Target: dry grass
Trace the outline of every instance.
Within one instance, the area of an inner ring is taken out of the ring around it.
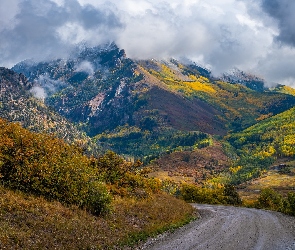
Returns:
[[[295,188],[295,175],[281,174],[277,171],[271,170],[258,179],[253,180],[246,188],[248,190],[259,190],[267,188],[270,188],[280,190],[291,190]]]
[[[181,175],[171,175],[168,171],[158,170],[160,171],[156,171],[149,174],[149,178],[150,177],[156,178],[162,180],[166,180],[181,184],[182,183],[188,183],[192,184],[195,183],[195,179],[194,177],[190,177]]]
[[[240,196],[245,204],[246,205],[251,205],[258,197],[262,189],[269,188],[273,189],[284,196],[286,196],[288,192],[293,191],[294,193],[295,187],[295,174],[294,176],[295,171],[294,162],[288,162],[287,164],[292,167],[291,168],[291,174],[283,174],[276,170],[270,170],[261,177],[252,181],[238,191]]]
[[[8,190],[0,186],[0,249],[121,249],[125,245],[131,245],[148,237],[167,229],[182,225],[191,219],[194,211],[192,207],[184,202],[167,195],[160,194],[154,195],[151,199],[138,201],[131,199],[118,199],[114,201],[114,209],[112,213],[103,218],[94,216],[76,207],[66,207],[57,202],[49,202],[41,198],[28,196],[21,193]]]
[[[269,188],[276,189],[285,190],[283,189],[289,190],[295,187],[295,176],[291,176],[286,174],[281,174],[276,171],[269,171],[266,175],[261,178],[254,181],[253,181],[249,187],[250,190],[260,190],[265,188]]]

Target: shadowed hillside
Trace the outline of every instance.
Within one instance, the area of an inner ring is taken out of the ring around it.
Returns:
[[[95,152],[97,151],[97,147],[93,144],[88,136],[77,128],[65,118],[45,105],[41,99],[35,98],[31,92],[33,84],[29,82],[24,75],[15,73],[14,71],[4,68],[0,68],[0,117],[12,122],[17,122],[31,131],[52,134],[70,143],[74,143],[80,146],[85,150]]]

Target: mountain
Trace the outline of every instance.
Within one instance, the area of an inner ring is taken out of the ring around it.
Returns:
[[[14,66],[13,70],[26,76],[33,84],[29,89],[36,95],[44,99],[44,104],[51,108],[70,121],[76,124],[90,136],[95,138],[104,149],[111,149],[120,154],[132,157],[152,159],[165,152],[172,152],[176,150],[198,148],[212,135],[222,136],[231,131],[240,131],[266,118],[287,110],[295,105],[295,97],[277,89],[271,90],[265,89],[258,78],[247,76],[241,73],[229,78],[230,82],[213,78],[209,71],[192,63],[182,63],[174,59],[168,60],[132,60],[126,56],[124,50],[119,49],[114,43],[109,45],[90,48],[80,46],[69,58],[37,63],[30,61],[24,61]]]
[[[241,84],[249,88],[259,92],[262,92],[267,89],[264,86],[264,80],[252,74],[249,74],[238,69],[233,69],[233,70],[227,73],[224,73],[221,78],[223,81],[235,84]]]
[[[22,74],[15,73],[14,71],[1,67],[0,70],[0,117],[6,119],[7,121],[20,123],[24,127],[34,132],[53,134],[69,143],[74,143],[83,147],[87,151],[96,148],[88,136],[77,128],[63,117],[56,112],[49,108],[39,99],[35,98],[31,92],[33,88],[33,84]]]
[[[95,135],[107,129],[113,129],[128,122],[131,123],[132,118],[132,114],[137,107],[138,97],[138,93],[132,93],[136,90],[134,84],[140,76],[135,75],[132,69],[134,64],[130,59],[126,58],[123,50],[119,50],[115,45],[111,44],[108,48],[87,48],[81,49],[81,52],[66,60],[59,59],[59,60],[35,64],[26,62],[16,65],[13,70],[24,73],[30,81],[34,81],[36,87],[43,89],[46,94],[45,103],[73,122],[82,123],[85,130],[90,135]]]
[[[249,88],[241,84],[228,83],[221,80],[204,77],[193,65],[184,65],[174,60],[168,62],[164,61],[157,61],[146,61],[140,62],[140,65],[151,75],[161,82],[169,91],[174,92],[189,100],[198,100],[204,102],[216,111],[215,115],[223,124],[226,131],[232,130],[238,131],[254,124],[265,116],[270,116],[277,114],[294,106],[294,97],[287,94],[280,93],[275,91],[267,91],[259,92]],[[210,124],[204,123],[207,128],[213,125],[212,119]],[[211,112],[206,109],[205,115]]]

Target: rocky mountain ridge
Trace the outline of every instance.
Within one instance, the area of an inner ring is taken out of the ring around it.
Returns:
[[[213,135],[223,136],[231,131],[240,131],[266,118],[287,110],[295,105],[295,97],[286,92],[265,89],[261,79],[247,75],[241,72],[225,79],[217,79],[212,77],[210,71],[191,63],[184,64],[174,59],[166,60],[133,60],[127,57],[123,49],[119,49],[114,43],[109,45],[91,48],[84,47],[80,48],[68,59],[59,59],[48,62],[34,63],[27,61],[22,62],[14,66],[13,70],[26,76],[32,84],[30,91],[41,95],[44,104],[70,121],[76,124],[90,136],[95,137],[103,148],[114,150],[118,153],[134,157],[145,157],[152,158],[164,152],[173,152],[177,147],[199,147],[206,144],[206,140]],[[181,145],[177,146],[176,141],[182,141]],[[169,144],[164,138],[170,138]],[[189,138],[195,138],[194,142]]]

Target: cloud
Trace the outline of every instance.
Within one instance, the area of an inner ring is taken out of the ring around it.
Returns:
[[[260,58],[265,57],[269,49],[272,45],[275,32],[274,27],[266,27],[260,15],[256,16],[250,16],[248,12],[248,7],[245,2],[232,0],[199,0],[195,1],[171,1],[167,2],[163,1],[148,1],[153,8],[149,7],[144,11],[140,11],[131,15],[125,15],[124,21],[126,28],[118,38],[117,43],[126,50],[127,54],[132,57],[174,57],[185,56],[197,61],[199,63],[208,65],[211,69],[217,75],[234,67],[238,67],[244,69],[251,69],[256,65]],[[197,60],[201,58],[201,62]]]
[[[295,17],[294,13],[295,9],[295,3],[294,1],[286,0],[262,0],[262,3],[261,3],[263,10],[267,13],[272,17],[277,20],[279,29],[279,33],[277,37],[277,39],[283,43],[287,44],[291,46],[295,46]]]
[[[5,28],[0,29],[0,63],[5,66],[10,66],[19,61],[28,58],[33,58],[36,60],[42,60],[66,56],[72,50],[76,43],[83,42],[89,43],[89,45],[94,45],[106,42],[110,40],[116,40],[111,31],[121,27],[121,23],[114,13],[104,5],[100,10],[91,5],[81,6],[77,0],[52,1],[46,0],[12,0],[13,4],[7,3],[8,4],[1,3],[0,8],[3,12],[10,12],[10,6],[14,7],[13,13],[8,16],[8,22],[6,16],[0,16],[0,22]]]
[[[47,95],[45,89],[39,86],[35,86],[30,90],[33,95],[37,98],[44,100],[45,99]]]
[[[265,78],[271,84],[275,82],[285,82],[291,85],[295,83],[295,77],[292,70],[292,61],[295,61],[295,39],[294,17],[295,3],[289,0],[158,0],[20,0],[0,1],[0,66],[11,66],[21,60],[32,58],[36,60],[41,60],[67,56],[77,44],[82,43],[93,46],[114,41],[121,48],[125,49],[128,57],[144,59],[151,58],[186,57],[208,67],[217,75],[236,67],[246,71],[254,72]]]
[[[77,72],[84,72],[91,76],[94,74],[94,67],[90,62],[86,61],[82,61],[77,67],[75,70]]]
[[[265,78],[269,86],[273,86],[277,83],[289,85],[295,87],[295,74],[293,65],[295,60],[295,18],[294,14],[295,8],[295,2],[286,0],[258,0],[260,1],[252,0],[240,0],[247,2],[248,15],[253,19],[260,20],[264,27],[263,30],[270,33],[271,37],[270,43],[262,43],[262,49],[256,63],[254,62],[251,71],[259,74]]]
[[[62,89],[67,87],[68,85],[64,82],[57,80],[55,80],[51,79],[49,75],[45,74],[46,75],[40,75],[39,77],[35,82],[35,84],[31,91],[36,97],[45,99],[44,98],[48,95],[52,95],[57,92],[62,90]]]
[[[1,1],[0,4],[0,32],[4,29],[12,29],[15,25],[16,23],[14,18],[19,11],[19,6],[18,8],[19,1],[17,0],[13,0],[9,1]]]
[[[273,48],[268,54],[257,63],[256,67],[257,73],[264,76],[268,81],[268,86],[273,86],[278,83],[287,85],[291,86],[295,88],[295,73],[294,69],[295,53],[295,49],[290,47],[282,47],[279,45],[277,45],[277,48]]]

